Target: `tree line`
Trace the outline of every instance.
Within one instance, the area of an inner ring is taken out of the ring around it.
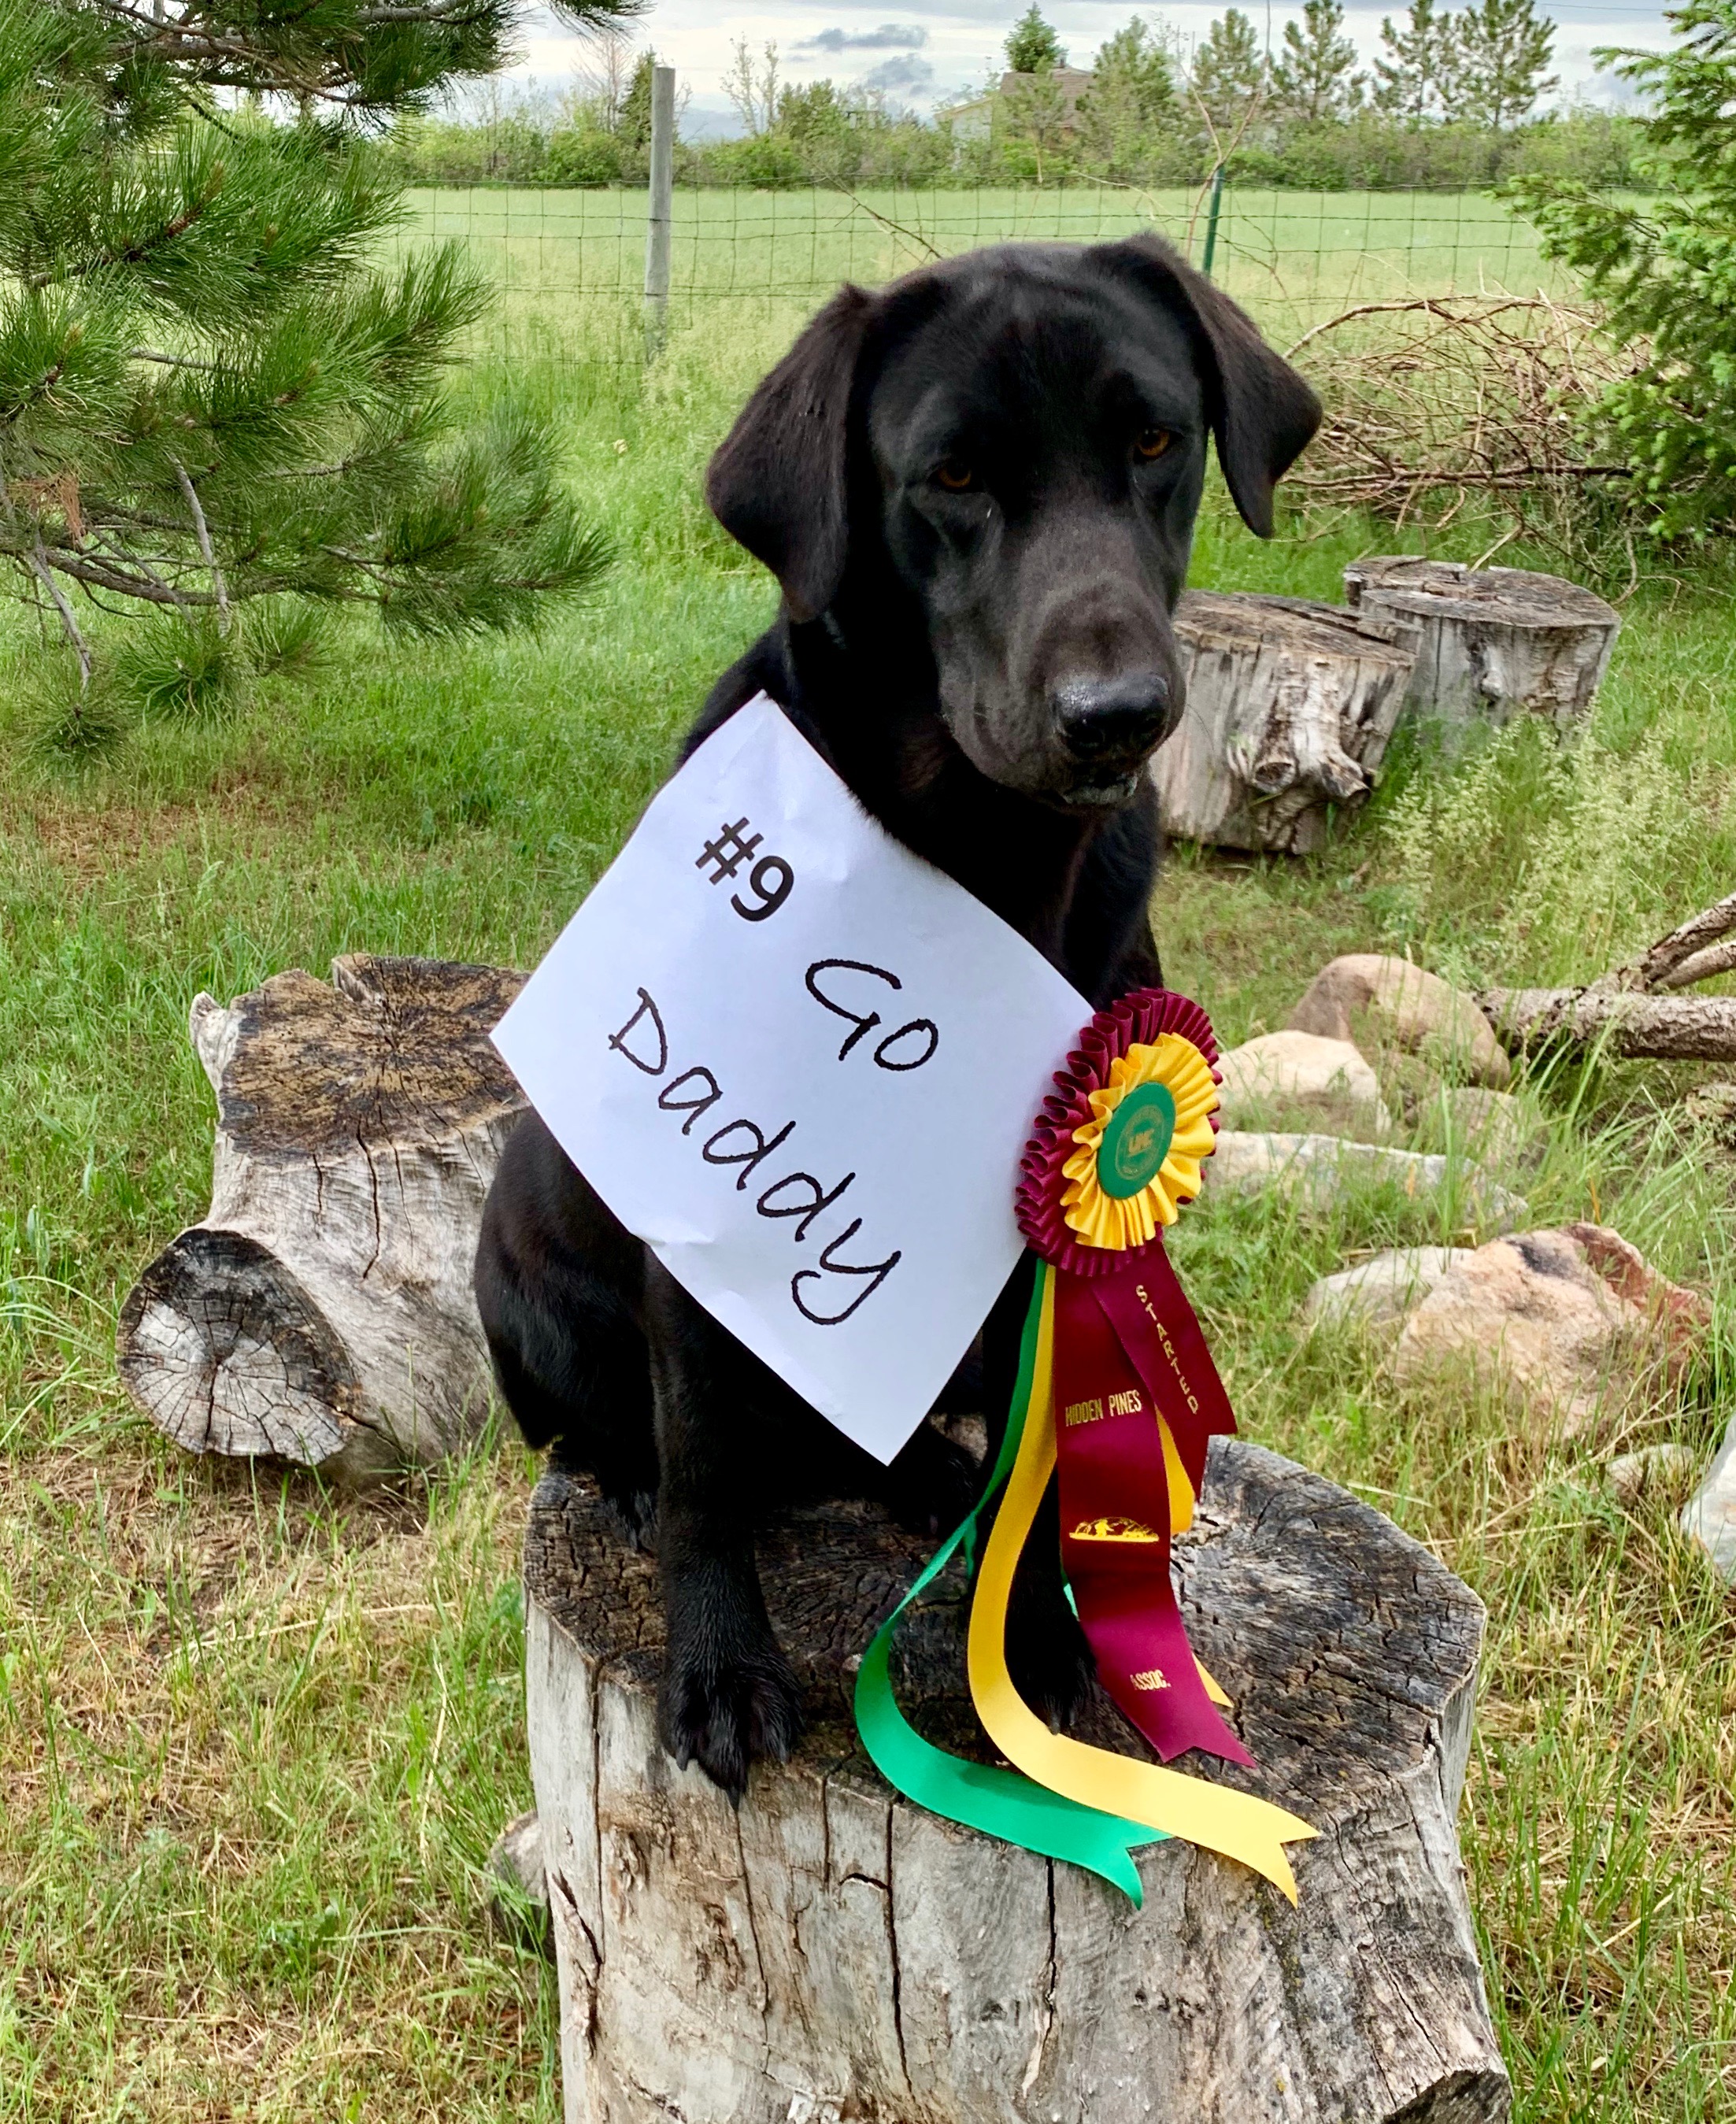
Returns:
[[[1404,17],[1383,19],[1380,50],[1366,69],[1345,30],[1342,0],[1309,0],[1270,54],[1248,14],[1230,7],[1192,48],[1163,18],[1135,16],[1079,70],[1034,2],[1006,37],[1004,74],[924,119],[880,93],[828,79],[796,83],[783,78],[777,46],[738,43],[725,86],[741,125],[738,139],[680,144],[677,177],[685,184],[774,187],[814,184],[974,186],[1094,181],[1159,186],[1197,184],[1219,167],[1244,181],[1316,189],[1464,189],[1522,176],[1565,177],[1607,186],[1634,183],[1635,121],[1592,108],[1541,109],[1560,81],[1550,71],[1555,27],[1531,0],[1470,0],[1460,9],[1414,0]],[[395,129],[392,149],[411,183],[642,184],[648,163],[651,54],[616,45],[557,103],[525,101],[464,120],[409,117]]]

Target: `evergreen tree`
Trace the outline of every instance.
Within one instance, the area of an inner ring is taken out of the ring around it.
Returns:
[[[1438,112],[1443,80],[1451,69],[1452,41],[1450,14],[1436,12],[1433,0],[1412,0],[1406,27],[1396,29],[1390,17],[1382,18],[1381,40],[1388,55],[1375,58],[1372,100],[1378,109],[1416,124]]]
[[[1451,20],[1451,62],[1442,92],[1447,116],[1496,131],[1509,129],[1530,115],[1541,96],[1559,86],[1558,77],[1544,73],[1552,54],[1555,25],[1536,12],[1534,0],[1474,0]]]
[[[1056,30],[1042,17],[1036,0],[1033,0],[1025,15],[1019,19],[1006,40],[1004,49],[1009,69],[1017,74],[1037,74],[1047,73],[1067,63],[1067,51],[1060,45]]]
[[[1271,68],[1271,92],[1275,115],[1294,122],[1310,125],[1343,118],[1361,102],[1366,78],[1355,72],[1357,53],[1354,43],[1342,34],[1345,13],[1338,0],[1305,0],[1303,20],[1285,24],[1282,52]]]
[[[1606,332],[1631,362],[1630,374],[1606,390],[1589,416],[1593,447],[1602,460],[1631,467],[1634,494],[1663,536],[1736,531],[1736,0],[1689,0],[1666,14],[1678,43],[1664,53],[1605,49],[1594,55],[1645,93],[1644,148],[1635,173],[1653,188],[1641,199],[1601,196],[1583,183],[1540,176],[1517,180],[1508,190],[1541,233],[1545,256],[1565,261],[1585,275],[1590,294],[1606,305]]]
[[[637,55],[620,106],[614,129],[624,145],[635,150],[647,149],[651,141],[652,78],[656,61],[654,52],[648,49]]]
[[[1266,65],[1252,21],[1234,6],[1211,23],[1207,40],[1196,51],[1190,76],[1192,91],[1215,136],[1213,154],[1227,153],[1234,142],[1244,132],[1267,88]]]
[[[56,622],[90,679],[87,611],[158,609],[209,658],[235,660],[236,608],[265,595],[370,604],[399,629],[454,632],[529,620],[543,594],[589,585],[605,552],[559,490],[552,433],[526,411],[503,410],[481,430],[454,434],[440,380],[489,292],[455,246],[427,250],[378,272],[369,258],[402,215],[397,182],[358,122],[422,108],[454,77],[501,65],[511,25],[506,0],[335,0],[289,9],[278,0],[0,0],[0,556],[17,591]],[[568,16],[594,24],[619,0],[581,0]],[[293,98],[294,121],[272,122],[256,99]],[[219,108],[213,91],[247,92],[239,108]]]
[[[1173,121],[1177,104],[1171,43],[1136,16],[1099,48],[1090,87],[1080,99],[1077,118],[1087,163],[1116,181],[1136,177],[1150,158],[1160,130]]]

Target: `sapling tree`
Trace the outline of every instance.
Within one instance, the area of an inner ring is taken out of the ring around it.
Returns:
[[[1448,59],[1441,90],[1446,115],[1498,133],[1528,118],[1541,97],[1559,86],[1559,78],[1545,73],[1552,55],[1555,24],[1537,12],[1533,0],[1474,0],[1451,19]]]
[[[1302,19],[1285,24],[1282,50],[1269,70],[1272,101],[1276,116],[1306,125],[1343,119],[1360,102],[1367,78],[1356,70],[1357,47],[1343,33],[1344,11],[1338,0],[1305,0]]]
[[[1211,23],[1207,36],[1195,51],[1189,78],[1192,96],[1211,136],[1213,160],[1222,160],[1241,138],[1263,101],[1268,90],[1268,68],[1252,21],[1233,6]]]
[[[1046,73],[1067,63],[1067,52],[1060,44],[1056,31],[1041,14],[1036,0],[1033,0],[1026,13],[1016,23],[1006,40],[1004,48],[1008,67],[1013,73],[1023,75]]]
[[[89,684],[92,611],[157,613],[207,646],[233,641],[241,608],[261,597],[371,604],[394,629],[449,633],[528,621],[545,596],[588,585],[604,564],[605,546],[561,491],[553,437],[541,421],[509,405],[473,427],[459,427],[443,379],[487,298],[487,284],[454,246],[382,258],[403,213],[399,186],[369,135],[393,114],[421,109],[459,77],[490,73],[509,57],[511,0],[0,0],[0,577],[58,626]],[[630,10],[631,0],[560,0],[568,19],[590,26]]]
[[[1417,125],[1438,111],[1442,87],[1451,69],[1452,40],[1450,13],[1437,12],[1433,0],[1412,0],[1406,20],[1396,26],[1390,17],[1383,17],[1381,33],[1383,52],[1374,59],[1372,101],[1377,109]]]

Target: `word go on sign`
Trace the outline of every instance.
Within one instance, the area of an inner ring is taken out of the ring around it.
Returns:
[[[762,694],[732,714],[666,784],[496,1030],[495,1042],[555,1137],[609,1207],[700,1304],[817,1409],[884,1461],[905,1443],[966,1351],[1020,1254],[1012,1206],[1019,1156],[1033,1118],[1091,1008],[1031,946],[967,891],[887,834],[774,703]]]

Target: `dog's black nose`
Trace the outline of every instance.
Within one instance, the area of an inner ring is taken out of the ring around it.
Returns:
[[[1131,759],[1155,745],[1164,734],[1169,719],[1171,694],[1168,680],[1155,670],[1141,670],[1102,680],[1069,680],[1056,685],[1052,694],[1054,710],[1063,741],[1073,756],[1087,762],[1108,758]]]

